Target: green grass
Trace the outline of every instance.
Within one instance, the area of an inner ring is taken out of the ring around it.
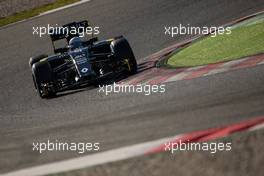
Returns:
[[[168,59],[167,64],[172,67],[186,67],[203,65],[213,63],[238,59],[242,57],[264,52],[264,21],[259,21],[261,22],[250,24],[252,25],[241,26],[233,29],[231,34],[218,35],[215,37],[207,37],[181,50]]]
[[[49,4],[39,7],[29,10],[18,13],[4,18],[0,18],[0,26],[2,26],[19,21],[38,15],[46,11],[54,9],[60,7],[76,2],[81,1],[79,0],[57,0],[57,1],[51,4]]]

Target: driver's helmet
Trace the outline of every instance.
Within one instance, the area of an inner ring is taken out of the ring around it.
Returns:
[[[74,38],[70,39],[69,43],[70,49],[74,50],[75,49],[82,47],[82,41],[80,37],[72,37]]]

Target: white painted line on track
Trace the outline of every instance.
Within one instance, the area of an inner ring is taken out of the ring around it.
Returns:
[[[183,72],[176,74],[176,75],[171,77],[164,82],[164,83],[177,81],[182,80],[182,79],[192,73],[189,72]]]
[[[227,63],[222,63],[224,64],[220,66],[220,67],[213,70],[204,75],[205,76],[211,75],[224,72],[231,70],[231,67],[237,65],[242,62],[248,59],[251,59],[249,58],[246,58],[242,59],[236,60],[225,62]]]
[[[145,155],[151,150],[149,149],[154,149],[161,146],[168,142],[174,141],[190,133],[185,134],[177,135],[170,137],[160,139],[133,145],[110,150],[103,152],[92,154],[77,158],[69,159],[62,161],[55,162],[32,167],[6,173],[0,176],[38,176],[58,173],[81,169],[94,166],[127,159],[139,156]],[[250,131],[259,130],[264,128],[264,122],[253,125],[245,131]],[[234,124],[230,126],[234,126]],[[222,137],[217,137],[220,138]]]
[[[53,13],[69,8],[85,3],[92,1],[90,0],[81,0],[77,2],[76,2],[72,4],[71,4],[61,7],[54,9],[41,13],[38,15],[25,19],[12,23],[8,24],[4,26],[0,27],[0,30],[14,25],[24,22],[28,20],[31,20],[35,18],[47,15]]]
[[[75,3],[71,4],[61,7],[47,11],[39,14],[38,16],[41,16],[49,14],[62,10],[72,7],[74,7],[74,6],[82,4],[91,1],[89,0],[82,0],[80,1],[79,1]]]
[[[194,71],[201,69],[206,67],[208,65],[201,65],[203,66],[199,66],[191,67],[186,70],[187,72]]]
[[[264,123],[260,124],[250,128],[249,131],[251,131],[260,130],[264,128]]]
[[[111,150],[103,152],[92,154],[85,156],[52,163],[40,165],[41,166],[34,166],[30,168],[27,168],[16,171],[11,172],[1,175],[2,176],[37,176],[57,173],[70,171],[78,169],[80,169],[97,165],[118,161],[134,157],[143,155],[150,149],[164,144],[165,142],[177,139],[181,137],[181,135],[177,135],[171,137],[165,138],[133,145],[116,149]]]
[[[172,82],[182,80],[184,80],[182,79],[189,75],[193,73],[193,71],[195,71],[203,68],[207,66],[198,66],[196,67],[192,67],[187,69],[182,72],[176,74],[165,81],[165,83],[168,82]]]
[[[263,61],[258,63],[258,65],[264,64],[264,59]]]

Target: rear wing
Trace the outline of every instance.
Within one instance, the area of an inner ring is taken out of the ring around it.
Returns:
[[[52,41],[53,42],[58,40],[65,39],[66,39],[68,43],[72,38],[80,35],[80,33],[84,33],[87,27],[89,27],[89,24],[87,20],[83,20],[85,21],[75,22],[74,22],[61,26],[63,27],[57,27],[52,30],[50,30],[50,37]]]

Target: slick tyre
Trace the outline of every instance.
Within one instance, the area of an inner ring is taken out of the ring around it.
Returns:
[[[113,53],[114,53],[117,60],[128,61],[127,68],[129,76],[137,73],[137,63],[135,57],[131,48],[128,42],[125,38],[121,38],[114,40],[111,44],[111,49]]]
[[[53,90],[49,89],[45,89],[43,86],[43,84],[52,83],[53,81],[53,75],[52,70],[49,63],[46,61],[41,61],[43,62],[38,62],[33,64],[32,68],[32,72],[33,80],[35,87],[38,93],[41,98],[48,98],[56,95],[56,92]]]

